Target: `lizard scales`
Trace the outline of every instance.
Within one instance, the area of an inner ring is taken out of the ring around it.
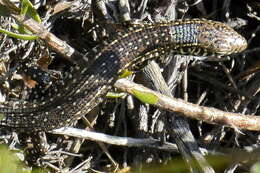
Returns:
[[[62,84],[63,88],[58,91],[55,95],[38,104],[23,102],[8,107],[4,103],[0,108],[0,113],[4,116],[0,121],[0,128],[10,128],[19,131],[46,131],[68,125],[69,123],[74,121],[91,110],[96,106],[103,101],[105,95],[116,80],[119,74],[125,69],[135,69],[141,65],[146,61],[153,58],[158,58],[166,52],[173,51],[179,54],[194,55],[200,55],[205,56],[211,54],[226,55],[239,52],[245,49],[247,45],[246,40],[231,28],[219,22],[199,19],[185,20],[168,23],[162,23],[133,28],[117,36],[93,51],[95,61],[89,65],[83,62],[90,62],[84,58],[80,61],[84,63],[79,63],[72,69],[72,73],[65,80],[66,82]]]

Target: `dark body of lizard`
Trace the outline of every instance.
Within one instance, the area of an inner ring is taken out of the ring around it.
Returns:
[[[224,24],[217,22],[198,19],[193,20],[186,20],[160,24],[148,25],[132,28],[125,32],[108,41],[92,52],[95,56],[95,61],[91,64],[84,63],[89,61],[83,58],[82,63],[78,63],[73,69],[71,75],[67,76],[64,83],[58,85],[62,88],[54,95],[44,100],[39,104],[23,102],[17,103],[9,107],[4,104],[0,108],[0,112],[4,115],[0,122],[0,127],[10,128],[19,131],[45,131],[64,126],[92,110],[96,106],[103,101],[105,95],[116,80],[119,74],[125,69],[136,69],[146,61],[153,58],[157,58],[166,52],[173,51],[179,54],[196,55],[201,55],[205,56],[209,54],[214,54],[225,55],[239,52],[245,49],[247,45],[246,40],[232,29]]]

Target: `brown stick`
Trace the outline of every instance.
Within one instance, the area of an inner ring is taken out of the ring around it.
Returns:
[[[113,85],[116,87],[127,93],[134,95],[133,90],[138,91],[144,93],[148,93],[152,94],[158,98],[158,102],[153,105],[166,110],[180,113],[187,117],[203,121],[211,124],[215,124],[222,125],[234,128],[250,130],[256,131],[260,130],[260,117],[256,116],[244,115],[237,113],[233,113],[227,112],[217,109],[208,107],[200,106],[190,103],[180,99],[177,99],[166,96],[147,88],[143,86],[132,82],[125,79],[120,79]]]

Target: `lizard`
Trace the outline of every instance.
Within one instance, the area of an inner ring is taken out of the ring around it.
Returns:
[[[39,104],[27,102],[19,102],[12,105],[1,103],[0,110],[2,117],[0,121],[0,127],[13,129],[20,132],[31,131],[46,131],[65,126],[86,114],[103,101],[106,94],[111,88],[120,74],[126,69],[138,69],[146,62],[151,59],[160,58],[161,54],[172,51],[178,54],[187,55],[207,56],[212,54],[219,55],[227,55],[243,51],[247,46],[246,40],[238,33],[228,26],[222,23],[208,20],[198,19],[181,20],[167,23],[159,23],[130,28],[126,31],[118,35],[94,49],[88,55],[95,55],[94,61],[90,63],[87,56],[82,59],[74,66],[72,66],[71,72],[61,84],[61,91],[57,91],[56,95],[51,95],[48,99]]]

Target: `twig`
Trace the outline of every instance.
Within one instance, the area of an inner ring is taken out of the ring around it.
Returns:
[[[45,42],[45,44],[56,52],[60,54],[65,58],[71,61],[78,62],[78,61],[81,62],[83,58],[84,59],[87,61],[89,60],[86,58],[79,52],[69,45],[64,41],[60,39],[50,32],[41,24],[32,19],[25,19],[21,16],[12,14],[11,16],[17,20],[19,22],[26,28],[38,36],[39,36],[39,38]]]
[[[161,141],[154,139],[150,138],[146,138],[140,139],[128,137],[120,137],[108,135],[101,133],[90,131],[74,128],[69,127],[65,127],[63,128],[57,129],[50,131],[54,134],[65,135],[67,135],[75,137],[87,139],[89,140],[102,142],[114,145],[124,146],[131,147],[147,147],[170,151],[177,152],[178,150],[175,144],[169,143],[167,142],[162,144]]]
[[[144,93],[148,93],[152,94],[158,98],[158,102],[153,105],[166,110],[180,113],[185,116],[191,118],[199,120],[212,124],[224,125],[229,127],[242,129],[258,131],[260,130],[260,117],[256,116],[244,115],[237,113],[226,112],[218,109],[203,106],[199,106],[185,101],[180,99],[177,99],[166,96],[147,88],[143,86],[132,82],[125,79],[120,79],[113,85],[123,91],[134,95],[134,91],[138,91]]]

